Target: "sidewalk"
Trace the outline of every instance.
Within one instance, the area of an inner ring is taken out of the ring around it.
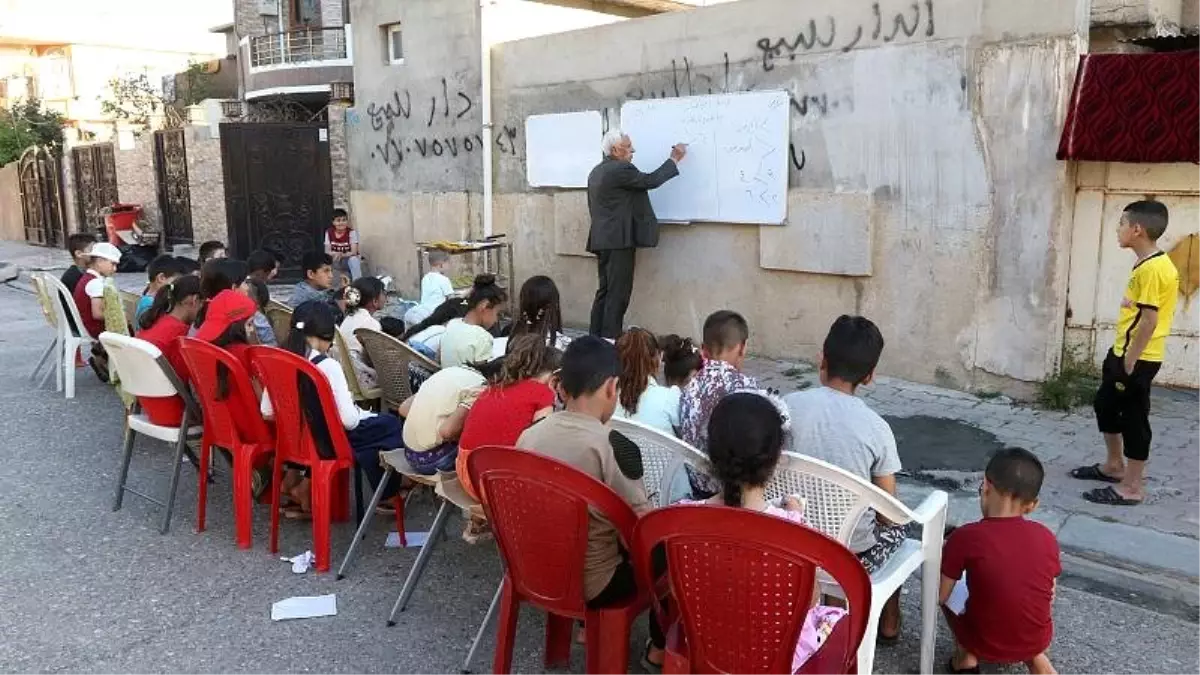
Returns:
[[[1089,408],[1065,412],[1041,410],[1003,398],[986,399],[967,393],[882,377],[861,392],[870,406],[886,418],[894,429],[905,470],[900,480],[900,498],[914,506],[935,486],[950,493],[949,520],[954,525],[979,519],[977,488],[990,451],[1015,444],[1036,452],[1048,471],[1035,518],[1054,530],[1064,550],[1090,561],[1138,572],[1151,571],[1193,584],[1198,578],[1200,510],[1200,414],[1195,393],[1157,390],[1153,398],[1152,424],[1155,433],[1148,480],[1149,495],[1145,504],[1135,507],[1107,507],[1083,501],[1081,491],[1099,485],[1073,480],[1066,473],[1074,467],[1103,460],[1103,446]],[[785,393],[820,385],[812,365],[751,357],[746,368],[761,384]],[[9,263],[25,271],[65,269],[70,260],[65,252],[13,242],[0,242],[0,269]],[[118,287],[137,292],[145,285],[144,273],[118,274]],[[12,283],[27,287],[27,275]]]

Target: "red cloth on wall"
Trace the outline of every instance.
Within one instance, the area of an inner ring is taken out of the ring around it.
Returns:
[[[1057,153],[1057,159],[1143,163],[1200,162],[1200,52],[1189,51],[1145,54],[1087,54],[1081,56],[1066,121]]]

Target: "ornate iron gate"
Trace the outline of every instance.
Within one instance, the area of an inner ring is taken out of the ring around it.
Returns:
[[[65,228],[60,177],[60,164],[57,156],[45,148],[31,147],[22,154],[18,161],[18,175],[26,241],[44,246],[59,247],[65,246]]]
[[[329,149],[325,128],[318,124],[288,123],[223,123],[220,130],[230,255],[243,259],[253,250],[262,248],[274,251],[282,257],[280,276],[288,279],[300,276],[301,260],[305,252],[320,249],[324,230],[331,221],[333,199]]]
[[[104,221],[100,211],[118,202],[114,149],[110,142],[90,145],[76,146],[72,150],[75,184],[75,205],[80,229],[84,232],[97,232],[104,233]]]
[[[154,131],[154,156],[158,202],[162,220],[162,226],[166,247],[182,244],[192,244],[194,239],[187,166],[185,135],[185,130],[181,128]]]

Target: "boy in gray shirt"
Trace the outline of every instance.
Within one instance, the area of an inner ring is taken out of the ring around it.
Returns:
[[[785,399],[792,419],[791,450],[829,463],[856,475],[894,496],[896,492],[895,474],[901,467],[894,436],[888,424],[855,395],[857,387],[871,382],[884,345],[883,337],[874,323],[863,317],[843,315],[834,322],[824,342],[820,370],[821,387],[788,395]],[[904,527],[879,520],[874,512],[869,511],[858,524],[851,538],[850,546],[871,574],[883,566],[904,540]],[[879,634],[884,640],[895,639],[899,630],[899,597],[897,593],[888,601],[881,618]]]

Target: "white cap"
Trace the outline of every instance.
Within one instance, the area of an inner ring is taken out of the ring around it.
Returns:
[[[117,247],[110,243],[105,242],[101,242],[93,245],[88,253],[89,256],[103,258],[115,263],[119,263],[121,258],[121,252]]]

